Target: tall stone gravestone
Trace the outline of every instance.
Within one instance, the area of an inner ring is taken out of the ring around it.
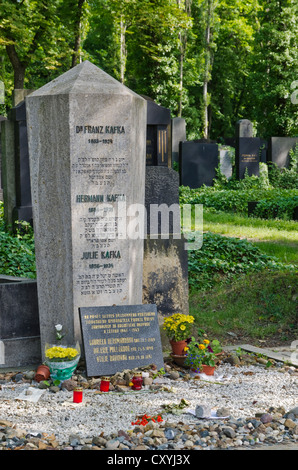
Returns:
[[[203,185],[212,186],[213,180],[216,176],[216,169],[218,166],[219,154],[218,145],[213,143],[205,143],[193,141],[188,141],[186,142],[180,142],[180,155],[179,153],[180,161],[179,165],[180,179],[180,184],[184,186],[188,186],[191,188],[198,188]]]
[[[248,120],[244,119],[237,122],[236,127],[236,143],[235,158],[236,176],[238,179],[242,179],[247,171],[249,176],[255,175],[259,176],[260,149],[261,145],[261,139],[253,137],[253,127],[252,123]]]
[[[32,197],[35,237],[41,341],[42,351],[46,341],[53,341],[54,324],[59,323],[65,327],[67,343],[81,338],[78,308],[94,306],[133,305],[142,303],[143,238],[133,228],[129,230],[136,217],[134,210],[128,215],[134,203],[140,209],[144,203],[146,124],[146,101],[89,62],[85,61],[33,93],[26,99]]]

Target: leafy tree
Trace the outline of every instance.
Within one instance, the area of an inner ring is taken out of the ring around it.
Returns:
[[[88,17],[88,5],[86,0],[52,0],[48,2],[44,0],[0,0],[0,47],[5,54],[4,66],[2,69],[1,80],[3,80],[8,90],[19,88],[38,88],[80,61],[82,39],[86,30]],[[6,65],[8,57],[10,66]]]
[[[248,81],[251,91],[251,100],[250,107],[252,116],[257,123],[258,133],[265,137],[274,135],[285,136],[298,135],[298,109],[291,99],[291,86],[298,76],[298,3],[293,0],[262,0],[262,10],[259,15],[260,21],[260,27],[255,36],[255,44],[254,59],[251,63]]]
[[[1,45],[5,47],[14,72],[14,88],[24,88],[25,75],[27,67],[33,62],[38,63],[41,57],[45,62],[45,68],[49,70],[58,65],[57,50],[54,46],[56,39],[57,25],[56,18],[57,0],[49,2],[43,0],[39,2],[26,0],[19,1],[13,0],[2,0],[0,4],[0,37]]]

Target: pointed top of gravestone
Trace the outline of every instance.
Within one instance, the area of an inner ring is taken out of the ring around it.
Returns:
[[[139,97],[139,96],[98,67],[86,60],[40,88],[31,94],[28,98],[35,97],[35,96],[79,94],[111,94],[132,94]]]

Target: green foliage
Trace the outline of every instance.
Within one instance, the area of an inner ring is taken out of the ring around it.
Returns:
[[[188,256],[189,276],[189,285],[196,290],[213,288],[219,281],[231,280],[236,275],[238,275],[269,270],[282,270],[287,269],[291,271],[295,268],[289,264],[286,268],[283,263],[278,262],[276,259],[265,254],[255,246],[246,240],[224,236],[208,232],[203,235],[203,245],[201,249],[194,251],[190,251]]]
[[[294,189],[274,189],[276,188],[265,189],[255,188],[233,190],[235,189],[219,190],[213,187],[205,187],[207,186],[197,189],[191,189],[188,187],[180,187],[180,204],[202,204],[208,208],[212,208],[219,211],[234,212],[242,213],[247,215],[248,201],[266,201],[267,205],[271,204],[277,207],[280,205],[279,216],[283,217],[287,214],[290,215],[296,200],[297,204],[298,190]],[[282,213],[283,209],[287,211],[285,214]]]
[[[258,15],[259,26],[255,33],[253,54],[249,55],[250,73],[247,78],[250,92],[249,97],[250,102],[246,111],[252,121],[256,121],[257,133],[265,138],[275,135],[296,136],[298,131],[298,107],[291,102],[291,84],[297,79],[298,33],[298,3],[292,0],[267,0],[258,2],[263,6]]]
[[[81,59],[89,60],[136,92],[148,96],[164,107],[170,108],[173,117],[182,115],[186,120],[188,139],[200,138],[203,134],[203,111],[205,105],[203,86],[207,81],[208,87],[207,99],[210,138],[217,139],[234,136],[235,123],[240,119],[247,118],[253,122],[258,135],[265,137],[272,135],[296,136],[298,131],[298,108],[292,101],[293,85],[297,79],[297,3],[292,0],[281,2],[277,0],[151,0],[54,0],[50,2],[31,0],[0,0],[0,53],[2,57],[0,79],[5,83],[6,103],[0,106],[1,114],[6,114],[10,107],[13,87],[19,82],[18,88],[38,88],[70,68]],[[206,40],[207,25],[210,25],[210,42]],[[283,178],[285,188],[292,175]]]
[[[298,194],[297,196],[287,197],[277,197],[273,199],[264,199],[259,201],[253,213],[255,216],[268,219],[269,218],[277,218],[281,219],[290,220],[293,218],[294,210],[298,205]]]
[[[282,188],[286,188],[288,189],[293,188],[298,189],[298,145],[296,145],[294,149],[289,152],[289,156],[290,160],[289,164],[289,168],[279,168],[275,163],[269,162],[268,165],[268,174],[270,183],[273,187]]]
[[[13,235],[6,229],[3,219],[3,203],[0,201],[0,274],[18,277],[35,278],[36,274],[33,231],[29,223],[22,222],[19,223],[15,234]]]

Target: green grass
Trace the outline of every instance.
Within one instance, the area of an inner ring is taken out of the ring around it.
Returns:
[[[285,242],[281,243],[275,242],[255,242],[254,240],[253,245],[259,248],[262,252],[267,254],[269,256],[276,257],[279,261],[283,263],[288,264],[298,265],[298,243]]]
[[[249,239],[268,240],[282,242],[298,242],[298,222],[294,221],[288,221],[273,219],[269,220],[244,216],[231,213],[209,211],[208,209],[203,210],[204,224],[204,230],[227,235],[243,237]]]
[[[237,334],[239,343],[249,342],[258,345],[258,340],[274,341],[278,344],[288,343],[298,338],[297,287],[297,271],[286,271],[282,269],[277,271],[265,270],[258,272],[237,273],[231,276],[216,272],[210,288],[204,288],[204,280],[201,289],[191,286],[189,300],[190,312],[196,319],[196,327],[204,329],[211,336],[218,338],[225,343],[229,343],[232,339],[228,332]],[[298,223],[293,221],[275,220],[265,220],[232,213],[227,213],[206,209],[203,213],[204,223],[204,232],[209,231],[216,234],[248,240],[251,245],[258,248],[260,252],[286,265],[298,265]],[[220,253],[220,244],[214,255],[214,262]],[[232,251],[229,257],[231,261]]]
[[[267,272],[265,273],[252,273],[240,276],[229,284],[215,286],[212,290],[200,291],[192,290],[190,294],[190,313],[196,318],[196,327],[201,328],[213,337],[217,338],[224,342],[228,342],[232,339],[227,332],[237,334],[241,342],[270,338],[274,338],[280,343],[297,339],[298,331],[296,303],[297,291],[297,273]]]
[[[280,261],[287,264],[298,264],[298,222],[294,221],[275,220],[268,220],[244,216],[236,214],[213,211],[205,209],[203,213],[203,230],[232,237],[244,238],[251,241],[263,252],[271,256],[275,257]]]

